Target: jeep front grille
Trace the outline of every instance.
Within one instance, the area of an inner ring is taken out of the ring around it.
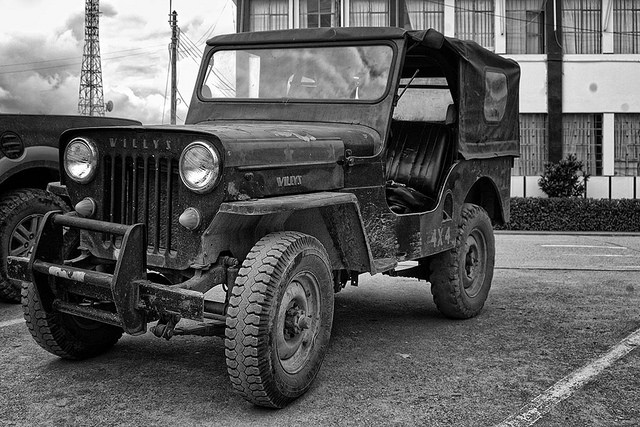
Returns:
[[[154,155],[113,155],[107,154],[103,156],[105,173],[104,180],[105,186],[103,212],[103,220],[129,225],[141,222],[147,224],[148,251],[168,256],[175,248],[178,225],[177,218],[172,208],[173,201],[177,199],[178,185],[180,181],[177,162],[171,158]],[[113,236],[105,235],[104,240],[113,242],[116,246],[120,246]]]

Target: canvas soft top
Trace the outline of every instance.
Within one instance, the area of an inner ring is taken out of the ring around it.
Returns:
[[[318,43],[356,41],[405,39],[411,47],[410,55],[419,60],[420,56],[437,57],[442,77],[447,77],[458,110],[459,152],[464,158],[484,158],[500,156],[519,156],[519,99],[518,95],[520,72],[517,62],[494,53],[473,42],[445,36],[435,30],[406,30],[395,27],[336,27],[332,28],[298,29],[239,33],[222,35],[209,39],[207,44],[211,46],[252,45],[286,43]]]

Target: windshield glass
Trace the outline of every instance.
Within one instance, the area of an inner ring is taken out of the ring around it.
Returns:
[[[375,45],[373,46],[288,47],[242,50],[219,50],[214,53],[208,65],[201,93],[205,99],[222,98],[306,100],[377,100],[383,96],[388,83],[394,49],[387,45]]]

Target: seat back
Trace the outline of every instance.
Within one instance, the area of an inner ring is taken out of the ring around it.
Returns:
[[[392,123],[391,136],[386,153],[386,168],[387,180],[392,180],[410,187],[432,198],[436,197],[441,178],[452,161],[453,147],[453,142],[451,137],[452,131],[447,125],[438,123],[397,121]]]

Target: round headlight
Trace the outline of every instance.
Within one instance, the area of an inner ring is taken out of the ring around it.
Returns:
[[[97,169],[98,159],[98,155],[96,147],[92,142],[82,138],[75,138],[66,146],[64,154],[64,167],[67,174],[73,180],[83,184],[89,182],[94,176]]]
[[[220,159],[216,150],[211,144],[201,141],[196,141],[189,144],[182,153],[180,158],[179,165],[180,177],[185,186],[191,190],[198,193],[205,193],[211,190],[215,185],[219,176],[220,170]]]

